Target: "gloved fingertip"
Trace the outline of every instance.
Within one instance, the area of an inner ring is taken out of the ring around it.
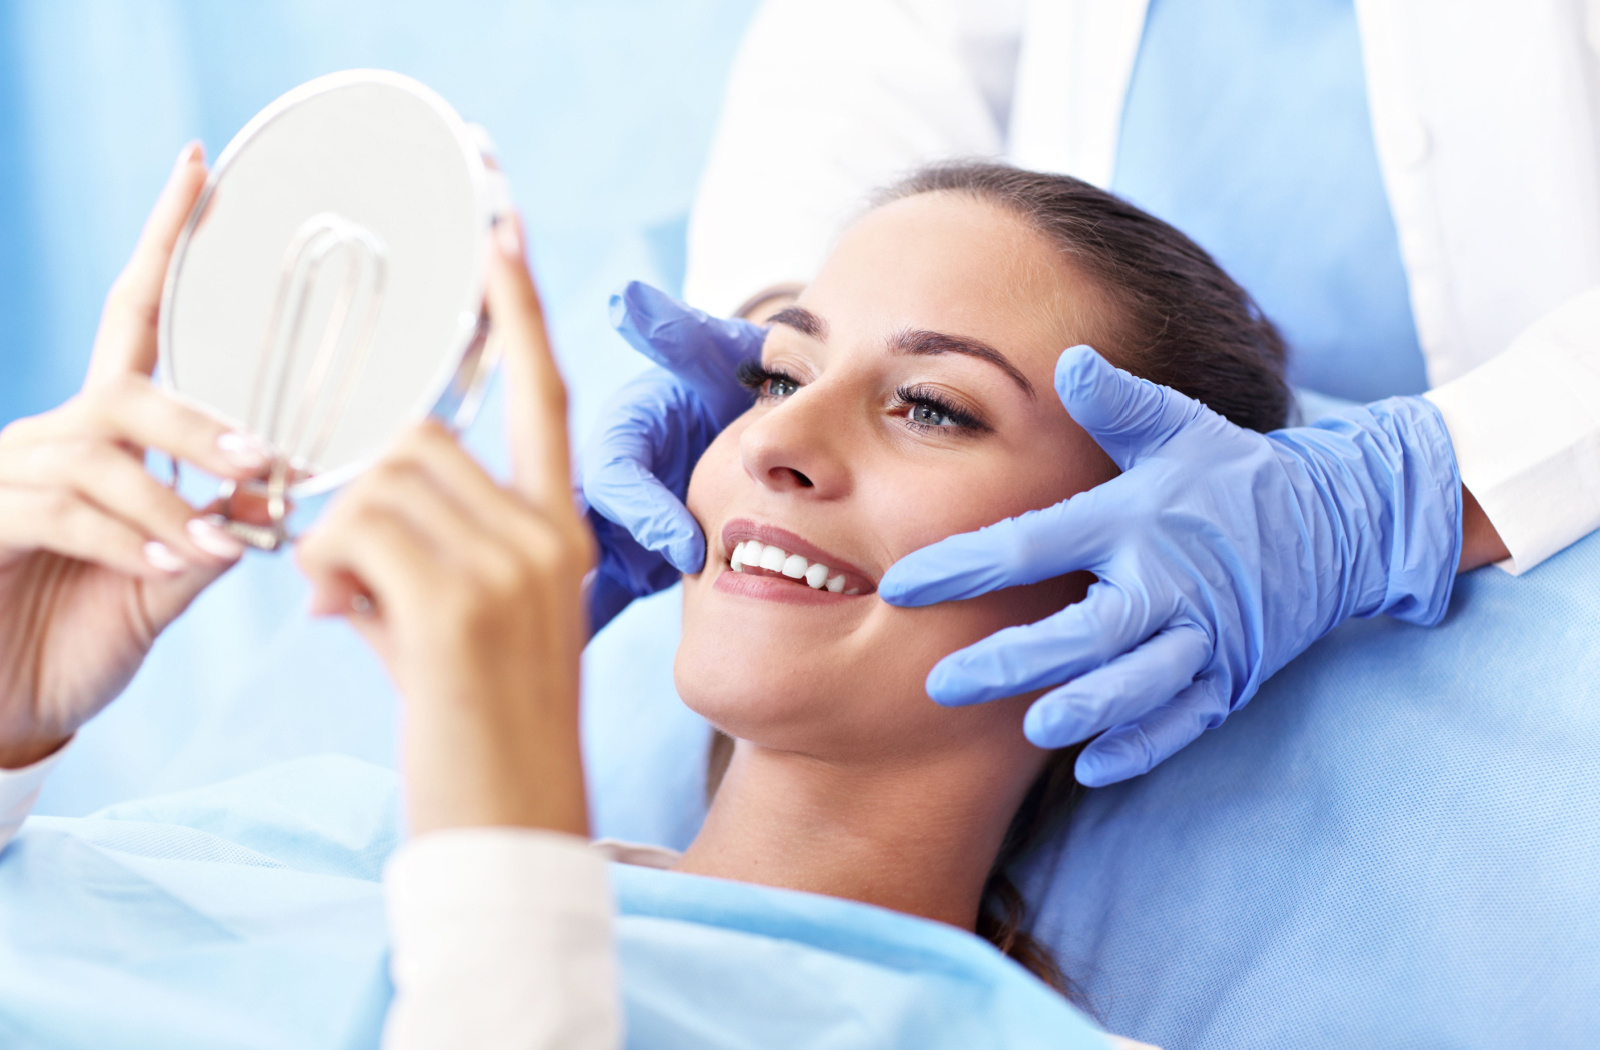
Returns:
[[[1024,735],[1031,743],[1040,748],[1048,750],[1064,746],[1071,741],[1065,740],[1059,730],[1059,715],[1054,705],[1047,700],[1040,700],[1031,705],[1024,717]]]
[[[705,567],[706,555],[706,547],[703,537],[698,534],[669,543],[661,552],[672,566],[680,572],[686,574],[699,573]]]
[[[1078,757],[1075,763],[1074,774],[1079,783],[1090,788],[1104,787],[1128,779],[1142,771],[1128,768],[1125,763],[1095,750],[1086,749]]]
[[[652,326],[664,307],[679,308],[679,304],[664,292],[642,281],[632,280],[613,293],[608,302],[608,320],[618,332],[639,331]]]
[[[946,657],[934,666],[928,675],[925,685],[928,696],[937,704],[947,707],[958,707],[971,705],[975,700],[958,664],[952,663],[952,657]]]
[[[1106,370],[1113,367],[1100,354],[1087,344],[1081,344],[1065,349],[1058,358],[1054,376],[1054,381],[1058,395],[1064,403],[1080,400],[1102,379]]]
[[[1042,697],[1030,706],[1024,721],[1025,736],[1037,746],[1049,749],[1064,747],[1082,740],[1087,734],[1087,724],[1082,710],[1058,691]]]
[[[900,607],[918,607],[924,603],[919,601],[918,588],[908,580],[905,573],[896,574],[893,567],[880,579],[877,591],[879,597],[888,604]]]

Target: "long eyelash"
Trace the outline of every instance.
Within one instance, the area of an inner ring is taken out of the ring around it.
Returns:
[[[963,428],[980,432],[986,432],[992,429],[987,423],[972,413],[954,404],[935,390],[925,387],[902,387],[896,390],[897,407],[906,407],[922,404],[931,406]],[[907,418],[910,425],[927,429],[937,429],[916,422]]]
[[[744,360],[737,366],[736,375],[737,381],[746,388],[759,395],[767,382],[776,379],[791,382],[798,386],[800,382],[790,374],[779,369],[770,369],[757,360]]]

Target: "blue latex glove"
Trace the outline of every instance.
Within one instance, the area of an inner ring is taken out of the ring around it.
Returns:
[[[758,358],[767,330],[749,322],[712,318],[641,282],[631,282],[610,300],[610,322],[632,346],[659,365],[626,385],[610,402],[581,458],[582,493],[600,549],[600,560],[590,593],[590,627],[596,632],[632,600],[672,586],[682,573],[699,572],[705,561],[705,541],[700,528],[683,504],[689,478],[697,461],[719,432],[752,404],[752,394],[737,381],[739,363]]]
[[[941,660],[926,679],[929,696],[946,705],[970,704],[1058,685],[1033,703],[1024,721],[1028,738],[1041,747],[1059,747],[1100,734],[1078,757],[1075,774],[1085,785],[1100,786],[1145,773],[1253,697],[1262,681],[1346,618],[1386,613],[1413,623],[1434,625],[1445,613],[1461,551],[1461,483],[1448,433],[1436,408],[1423,398],[1392,398],[1302,427],[1264,435],[1237,427],[1189,397],[1116,369],[1086,346],[1064,351],[1056,370],[1056,391],[1070,413],[1125,473],[1054,506],[933,544],[898,561],[879,582],[880,597],[896,605],[927,605],[1088,569],[1098,577],[1084,600],[1038,623],[1007,629]]]

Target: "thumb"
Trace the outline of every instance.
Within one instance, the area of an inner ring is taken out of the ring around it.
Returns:
[[[1141,457],[1153,452],[1205,410],[1196,401],[1172,389],[1135,376],[1109,363],[1089,346],[1081,345],[1064,350],[1058,361],[1055,373],[1056,392],[1070,415],[1124,471],[1132,467]]]
[[[682,303],[651,286],[634,280],[610,298],[609,310],[612,326],[638,351],[672,373],[698,394],[722,426],[749,408],[752,395],[738,382],[738,368],[745,360],[758,360],[767,330],[743,320],[716,318]]]

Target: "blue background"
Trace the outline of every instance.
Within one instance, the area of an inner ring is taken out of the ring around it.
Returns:
[[[70,396],[82,378],[103,299],[180,147],[198,137],[212,158],[257,110],[297,83],[342,68],[384,66],[424,81],[493,134],[527,229],[557,351],[572,390],[572,430],[581,437],[590,428],[606,395],[645,363],[609,330],[605,312],[609,292],[636,277],[676,292],[681,283],[687,210],[710,141],[727,69],[755,0],[422,3],[412,0],[277,3],[39,0],[0,8],[0,365],[0,422],[46,410]],[[125,798],[206,783],[277,760],[330,750],[392,763],[395,705],[380,668],[349,631],[300,616],[305,595],[288,559],[253,555],[168,631],[127,693],[81,734],[41,800],[40,812],[76,815]],[[676,607],[670,594],[629,614],[635,621],[626,655],[599,646],[590,655],[590,687],[626,707],[648,687],[658,695],[666,686]],[[502,460],[498,404],[492,396],[468,443],[492,464]],[[656,734],[679,732],[685,748],[703,748],[704,730],[671,703]],[[629,775],[629,755],[590,755],[595,778]],[[625,833],[638,824],[600,819],[601,829]],[[660,837],[661,818],[646,811],[639,818]],[[675,827],[666,837],[682,841],[693,827]]]

